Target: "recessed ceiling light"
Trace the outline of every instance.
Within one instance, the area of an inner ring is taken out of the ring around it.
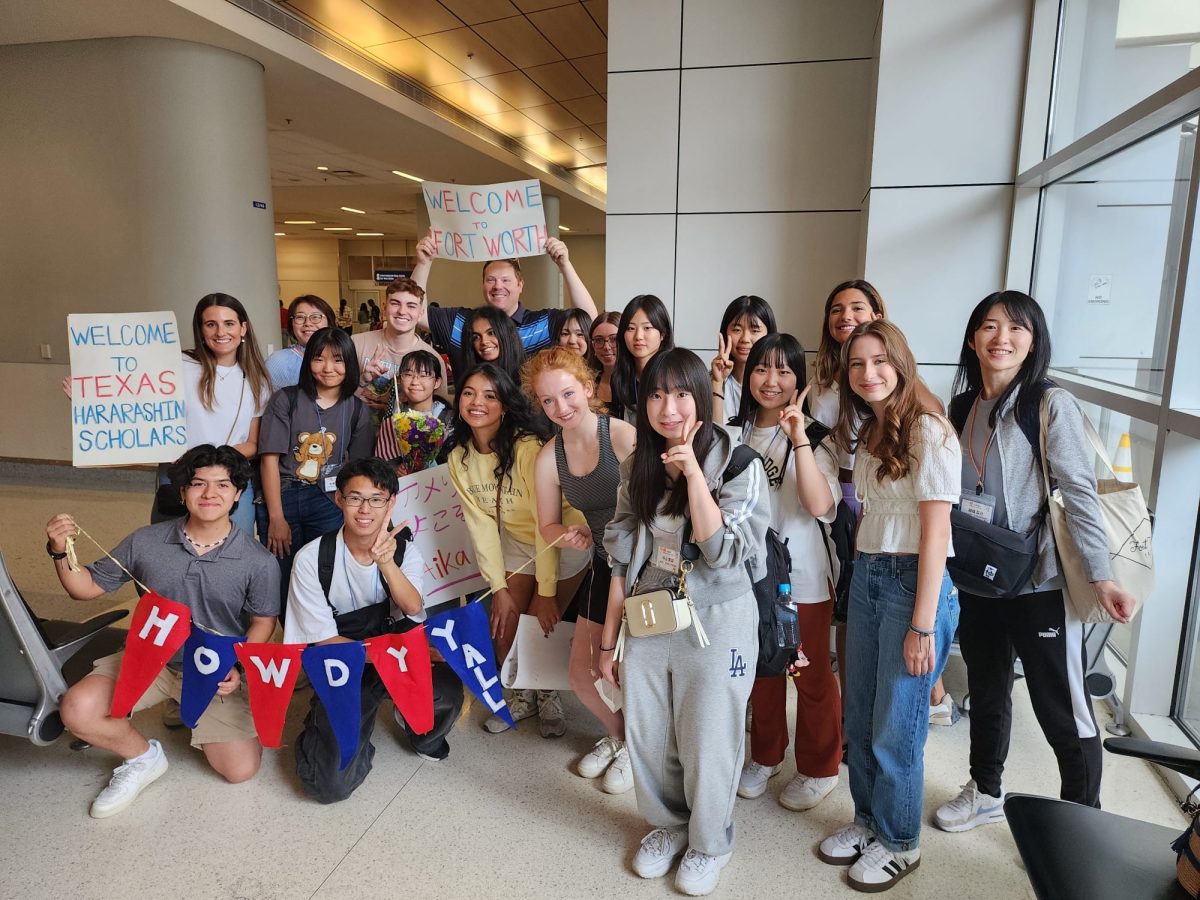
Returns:
[[[286,232],[276,232],[275,231],[274,236],[278,237],[279,236],[286,236]]]
[[[382,236],[385,234],[381,232],[357,232],[355,236],[362,237],[371,237]]]
[[[326,227],[322,230],[333,232],[340,232],[351,231],[355,229],[348,227]]]
[[[329,171],[329,167],[327,166],[318,166],[315,168],[319,171],[326,172],[324,171]]]
[[[286,225],[309,225],[316,224],[315,220],[285,220],[284,223]]]
[[[563,225],[559,224],[559,230],[562,231],[569,232],[572,230],[570,227]]]
[[[340,207],[341,210],[358,214],[365,214],[364,210],[342,206],[344,207]]]
[[[421,178],[398,170],[392,170],[392,174],[420,183],[425,180]]]

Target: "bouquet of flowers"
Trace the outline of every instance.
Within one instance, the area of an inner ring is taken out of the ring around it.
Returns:
[[[394,461],[399,475],[408,474],[436,466],[441,448],[447,436],[447,425],[433,414],[410,409],[400,409],[390,417],[390,430],[394,443],[391,447],[395,452],[383,457]]]

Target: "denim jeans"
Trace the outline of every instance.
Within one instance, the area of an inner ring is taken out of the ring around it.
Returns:
[[[343,514],[331,498],[315,485],[305,484],[292,484],[281,487],[281,503],[284,515],[291,532],[290,551],[279,560],[281,577],[280,584],[280,623],[284,623],[293,557],[303,546],[326,533],[340,528],[343,523]],[[259,539],[265,547],[268,540],[269,514],[265,503],[254,506],[258,522]]]
[[[861,554],[856,562],[850,593],[847,633],[847,690],[845,712],[850,787],[855,809],[855,823],[872,831],[882,845],[895,852],[918,848],[923,808],[923,756],[928,727],[930,690],[945,666],[959,616],[958,592],[944,571],[934,626],[935,664],[932,674],[910,676],[904,661],[903,646],[915,607],[918,559],[916,555]]]

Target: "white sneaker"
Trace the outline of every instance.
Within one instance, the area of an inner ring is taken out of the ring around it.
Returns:
[[[920,849],[900,852],[890,851],[877,841],[872,841],[865,849],[860,857],[851,867],[848,874],[849,883],[852,888],[865,892],[881,892],[889,889],[901,879],[918,867],[920,863]]]
[[[939,807],[935,814],[935,822],[940,829],[949,832],[960,832],[969,830],[979,825],[1005,821],[1006,817],[1003,807],[1003,796],[997,798],[979,791],[973,778],[964,785],[958,796]]]
[[[151,738],[149,752],[131,761],[127,761],[116,768],[109,783],[94,800],[90,808],[90,815],[95,818],[105,818],[119,813],[131,804],[143,789],[161,776],[168,768],[167,758],[159,742]]]
[[[866,848],[875,838],[873,831],[852,823],[842,828],[822,841],[818,848],[818,857],[824,862],[831,865],[851,865],[856,861]]]
[[[537,711],[539,719],[539,731],[543,738],[561,737],[565,732],[565,714],[557,691],[537,691]]]
[[[591,751],[581,758],[577,764],[576,771],[582,778],[595,778],[602,774],[610,765],[623,745],[621,741],[606,735],[597,742]]]
[[[820,777],[811,777],[798,773],[785,787],[779,798],[779,803],[788,810],[801,811],[811,809],[820,803],[838,784],[838,776]]]
[[[658,828],[652,831],[643,838],[639,849],[633,861],[634,872],[642,878],[651,878],[660,877],[669,871],[675,860],[686,849],[688,836],[686,827],[671,828]]]
[[[738,796],[748,799],[753,799],[759,797],[765,792],[769,779],[778,773],[781,769],[782,763],[772,766],[760,765],[747,757],[740,776],[737,791]]]
[[[929,707],[929,725],[952,726],[961,718],[961,714],[950,693],[946,692],[940,702]]]
[[[605,774],[602,783],[602,789],[606,792],[612,794],[618,794],[626,792],[634,787],[631,762],[626,746],[622,745]]]
[[[731,858],[732,852],[719,856],[712,856],[690,848],[686,852],[676,874],[675,885],[678,890],[690,896],[702,896],[711,893],[717,886],[721,871]]]
[[[537,713],[536,695],[533,690],[512,691],[506,698],[507,707],[512,720],[516,722],[530,717]],[[484,721],[483,727],[490,733],[500,733],[510,728],[509,723],[498,715],[494,714]]]

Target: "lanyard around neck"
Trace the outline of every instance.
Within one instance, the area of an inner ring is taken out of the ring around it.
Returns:
[[[975,455],[973,442],[979,397],[977,396],[972,406],[967,428],[967,448],[969,456],[977,475],[976,494],[982,494],[984,489],[986,462],[988,453],[998,430],[998,417],[984,445],[981,457],[977,459]]]

